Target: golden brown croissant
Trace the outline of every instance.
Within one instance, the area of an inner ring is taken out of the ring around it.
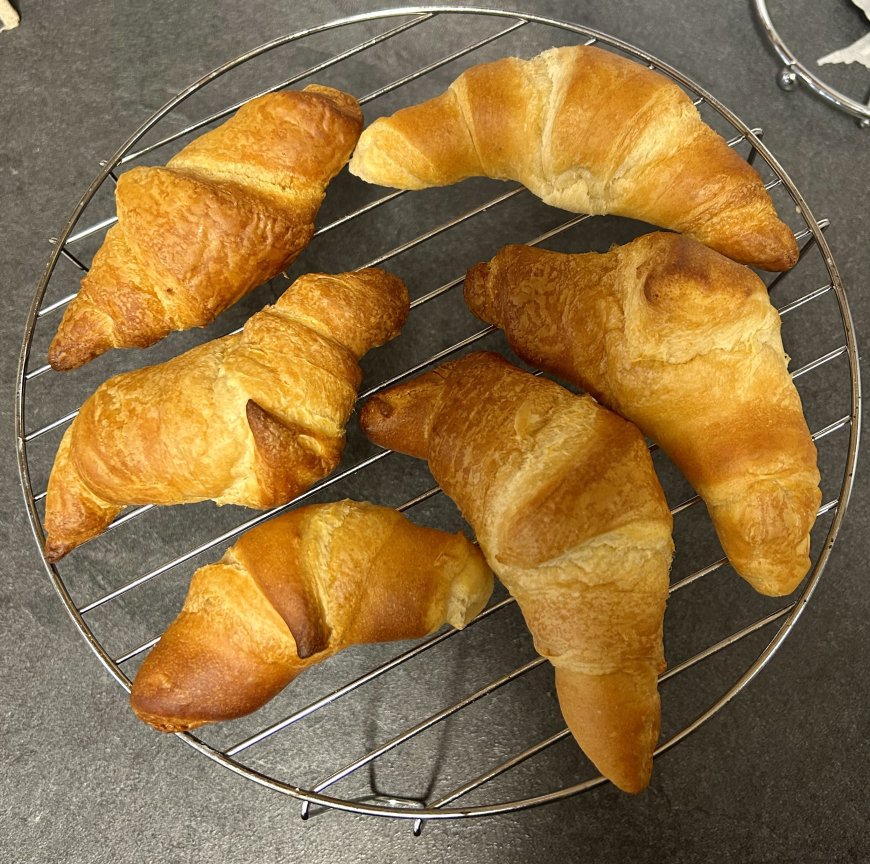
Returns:
[[[649,780],[661,716],[656,676],[664,667],[662,627],[672,552],[672,520],[643,438],[635,427],[586,397],[576,397],[555,383],[522,372],[495,355],[478,352],[371,398],[361,413],[361,426],[374,442],[428,460],[431,472],[473,527],[488,562],[518,602],[534,639],[537,651],[555,665],[557,693],[565,720],[583,750],[604,775],[625,791],[639,792]]]
[[[298,508],[244,533],[219,562],[196,571],[182,610],[143,663],[132,685],[131,707],[144,721],[163,731],[185,731],[208,723],[243,716],[266,704],[304,669],[351,645],[421,637],[448,623],[461,629],[483,608],[491,593],[494,581],[481,552],[463,536],[414,525],[394,510],[365,503],[346,501]]]
[[[118,221],[108,232],[78,293],[68,307],[49,350],[49,362],[54,369],[68,371],[113,348],[147,347],[171,332],[205,325],[251,290],[284,270],[309,243],[327,184],[345,164],[362,128],[362,115],[355,98],[331,88],[312,85],[299,92],[275,92],[250,101],[226,123],[194,140],[162,167],[137,167],[119,176],[116,193]]]
[[[375,121],[363,132],[348,169],[368,182],[405,189],[447,185],[476,175],[518,180],[547,203],[575,212],[622,215],[681,231],[739,261],[772,270],[787,270],[796,262],[798,251],[790,229],[778,219],[760,176],[703,121],[687,95],[669,79],[621,56],[591,46],[553,48],[528,61],[511,57],[467,69],[442,95]]]
[[[285,503],[335,468],[343,451],[346,423],[355,401],[361,374],[357,361],[366,351],[398,335],[410,307],[406,287],[396,276],[373,269],[335,276],[311,274],[300,277],[274,304],[251,317],[241,332],[209,342],[163,364],[125,373],[108,380],[86,401],[62,440],[48,484],[45,521],[47,558],[55,562],[74,547],[102,532],[125,505],[132,504],[172,504],[205,500],[264,508]]]
[[[477,316],[504,329],[511,345],[520,357],[583,387],[596,398],[636,424],[668,454],[705,501],[726,554],[736,570],[763,594],[778,595],[792,592],[809,568],[809,535],[820,501],[816,453],[787,364],[780,336],[780,320],[763,283],[749,270],[684,237],[655,232],[604,254],[566,255],[523,246],[506,246],[490,263],[474,266],[466,276],[465,299]]]

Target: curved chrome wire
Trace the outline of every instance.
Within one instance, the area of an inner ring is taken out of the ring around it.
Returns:
[[[870,105],[858,101],[840,92],[823,81],[799,60],[786,44],[774,26],[765,0],[753,0],[755,10],[765,36],[784,65],[779,74],[778,81],[781,88],[788,91],[794,88],[799,79],[809,90],[839,110],[856,118],[862,128],[870,127]]]

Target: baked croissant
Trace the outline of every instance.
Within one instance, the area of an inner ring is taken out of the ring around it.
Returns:
[[[448,623],[461,629],[482,609],[492,592],[493,578],[479,550],[464,537],[414,525],[396,511],[366,503],[343,501],[294,509],[245,533],[218,562],[199,569],[194,575],[183,609],[144,661],[132,684],[131,705],[139,717],[159,730],[177,732],[251,713],[275,696],[304,669],[351,645],[422,637]]]
[[[349,165],[350,172],[370,182],[408,190],[447,185],[475,175],[518,180],[546,203],[575,212],[628,216],[688,234],[736,260],[771,270],[788,270],[797,260],[798,250],[791,230],[779,220],[758,173],[703,122],[688,96],[673,81],[634,62],[596,47],[578,46],[551,49],[528,61],[511,57],[469,68],[440,96],[377,120],[364,130]]]
[[[489,564],[517,600],[540,653],[554,664],[558,697],[565,720],[578,743],[601,772],[623,790],[636,793],[648,784],[661,718],[656,676],[664,667],[662,629],[672,552],[672,518],[639,430],[587,397],[577,397],[553,382],[524,373],[494,354],[476,353],[375,396],[364,406],[360,420],[363,429],[374,442],[427,460],[432,473],[472,526]]]
[[[311,274],[300,277],[274,304],[251,317],[241,332],[204,344],[165,363],[117,375],[100,386],[84,404],[61,442],[48,484],[45,521],[45,557],[54,562],[81,543],[101,533],[127,504],[173,504],[206,500],[263,508],[284,504],[334,469],[341,457],[347,420],[355,402],[361,374],[357,358],[398,334],[409,309],[408,293],[400,279],[380,270],[370,269],[336,276]]]
[[[111,348],[147,347],[173,331],[203,326],[258,285],[284,271],[310,241],[327,184],[344,166],[362,129],[362,115],[355,98],[332,88],[311,85],[300,92],[275,92],[248,102],[227,122],[191,142],[163,167],[137,167],[119,176],[116,193],[118,222],[108,232],[77,295],[69,305],[49,349],[49,363],[57,370],[75,369]]]
[[[780,320],[764,285],[752,271],[687,238],[672,234],[652,233],[604,254],[566,255],[524,246],[506,246],[491,262],[473,267],[466,276],[465,297],[474,314],[504,329],[512,347],[521,358],[578,385],[636,425],[668,454],[706,503],[726,555],[739,573],[763,594],[780,595],[792,592],[809,569],[809,536],[820,501],[816,452],[787,364],[780,336]]]

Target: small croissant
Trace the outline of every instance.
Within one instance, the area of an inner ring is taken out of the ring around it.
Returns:
[[[624,791],[639,792],[648,782],[661,719],[657,677],[664,667],[662,631],[672,553],[672,519],[643,438],[636,427],[586,397],[577,397],[554,382],[523,372],[493,353],[476,353],[376,395],[365,404],[359,420],[364,431],[376,443],[427,460],[431,472],[471,525],[489,564],[518,602],[539,653],[555,666],[556,688],[563,715],[577,742],[601,772]]]
[[[408,291],[400,279],[381,270],[371,269],[339,275],[308,274],[299,278],[275,303],[249,318],[242,331],[202,345],[165,363],[125,373],[105,381],[86,401],[61,441],[47,487],[45,557],[54,562],[85,541],[101,533],[126,505],[185,503],[206,500],[267,509],[287,502],[337,467],[344,445],[346,423],[354,404],[362,374],[357,360],[368,350],[397,336],[409,309]]]
[[[394,510],[366,503],[347,501],[298,508],[246,532],[217,563],[200,568],[194,575],[181,612],[143,662],[131,686],[131,704],[138,717],[161,731],[176,732],[246,715],[264,705],[305,669],[352,645],[422,637],[448,623],[460,629],[479,613],[491,594],[494,579],[480,551],[465,537],[415,525]]]
[[[369,182],[408,190],[447,185],[474,176],[518,180],[546,203],[574,212],[623,215],[682,232],[738,261],[771,270],[787,270],[797,261],[798,251],[792,231],[780,220],[757,172],[702,120],[688,96],[671,79],[611,52],[588,46],[553,48],[530,60],[508,58],[472,67],[459,76],[442,95],[375,121],[363,131],[349,166],[350,172]]]
[[[706,503],[726,555],[737,572],[764,595],[790,594],[809,570],[810,533],[820,501],[818,459],[782,345],[779,316],[770,302],[766,287],[752,271],[685,237],[657,232],[602,254],[562,254],[525,246],[506,246],[488,263],[474,266],[465,277],[465,298],[474,314],[504,330],[513,349],[521,358],[578,385],[637,426],[663,448]]]
[[[315,220],[329,182],[344,166],[362,129],[362,115],[356,100],[344,92],[313,84],[302,91],[284,91],[264,95],[246,104],[227,122],[191,142],[163,167],[136,167],[119,176],[116,192],[118,222],[109,230],[78,293],[68,307],[49,349],[49,363],[56,371],[77,368],[112,348],[145,348],[174,331],[204,326],[251,290],[285,270],[312,239]]]

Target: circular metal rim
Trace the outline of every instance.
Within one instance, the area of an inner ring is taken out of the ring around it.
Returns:
[[[775,635],[752,664],[722,696],[694,720],[657,748],[656,755],[666,752],[705,723],[750,683],[767,663],[791,631],[812,596],[826,564],[847,509],[853,484],[860,434],[861,389],[857,346],[852,318],[841,277],[824,234],[793,181],[762,142],[743,121],[699,85],[668,64],[622,40],[582,25],[513,10],[438,5],[398,7],[348,16],[271,40],[234,58],[198,79],[150,116],[107,161],[75,207],[48,260],[30,308],[18,363],[14,416],[20,481],[33,537],[42,555],[44,539],[30,481],[24,424],[27,361],[40,306],[63,246],[94,194],[123,157],[157,122],[193,93],[242,63],[280,46],[320,32],[372,20],[415,15],[464,14],[519,19],[564,30],[602,42],[654,66],[703,99],[746,137],[782,182],[796,204],[826,264],[839,307],[845,334],[851,381],[850,439],[844,474],[832,522],[817,561],[798,599],[778,615],[786,617]],[[349,801],[306,790],[264,775],[202,742],[189,733],[177,733],[177,737],[222,766],[261,785],[310,804],[359,814],[415,820],[443,819],[502,814],[562,800],[607,782],[601,776],[558,790],[515,801],[465,807],[412,809]],[[77,609],[56,568],[42,556],[43,565],[74,624],[104,667],[127,692],[131,683],[114,660],[108,656]]]
[[[768,10],[766,0],[753,0],[755,9],[767,38],[787,69],[795,73],[807,88],[836,108],[862,121],[861,125],[870,126],[870,106],[857,101],[826,84],[803,64],[798,59],[785,43],[775,28]]]

